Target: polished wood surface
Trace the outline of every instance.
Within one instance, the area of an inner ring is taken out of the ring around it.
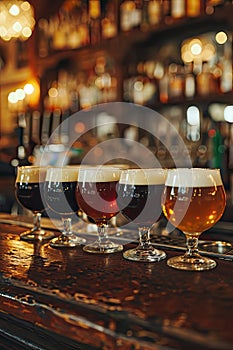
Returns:
[[[202,350],[206,349],[233,350],[233,301],[233,262],[229,261],[217,260],[217,267],[211,271],[191,272],[175,270],[166,265],[166,260],[150,264],[131,262],[124,259],[121,253],[102,255],[89,254],[82,251],[82,247],[67,249],[53,249],[46,243],[34,245],[20,240],[19,235],[26,228],[13,223],[0,223],[0,339],[1,349],[60,349],[59,344],[65,349],[117,349],[124,350],[133,349],[146,350],[153,349],[160,350],[179,349]],[[168,257],[179,253],[166,250]],[[8,342],[15,347],[7,346]],[[124,249],[129,248],[129,243]]]

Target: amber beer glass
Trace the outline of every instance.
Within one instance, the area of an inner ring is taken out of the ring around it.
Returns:
[[[15,185],[15,193],[17,201],[26,209],[33,213],[34,221],[34,227],[30,230],[23,232],[20,236],[21,240],[31,241],[31,242],[39,240],[46,240],[54,237],[54,233],[41,228],[41,218],[42,214],[45,209],[44,200],[43,198],[44,194],[44,186],[47,167],[41,167],[31,165],[33,166],[19,166],[17,169],[17,173]]]
[[[128,250],[123,253],[124,258],[135,261],[148,262],[155,262],[164,259],[166,256],[165,252],[154,248],[150,241],[150,227],[160,219],[162,213],[161,198],[164,188],[166,174],[166,170],[157,168],[159,169],[130,169],[122,171],[118,191],[118,203],[122,214],[128,219],[136,224],[139,229],[139,245],[132,249]]]
[[[98,166],[96,167],[81,167],[79,171],[77,188],[76,189],[76,199],[79,206],[82,211],[95,222],[97,226],[98,238],[96,241],[84,246],[83,250],[90,253],[101,253],[101,254],[118,252],[123,249],[123,245],[111,241],[108,236],[106,228],[109,220],[115,216],[119,211],[117,203],[117,186],[120,176],[121,170],[114,167]]]
[[[182,231],[186,237],[187,250],[185,254],[181,256],[171,258],[166,262],[171,267],[184,270],[206,270],[214,268],[217,265],[215,261],[206,257],[202,257],[198,252],[198,238],[202,232],[212,227],[221,217],[224,211],[226,204],[226,196],[219,169],[188,168],[180,168],[168,170],[162,202],[163,211],[166,217],[174,227],[176,227]]]
[[[54,212],[60,215],[62,219],[63,225],[63,229],[62,234],[58,237],[51,240],[50,245],[55,248],[71,248],[85,243],[87,241],[83,238],[79,237],[76,233],[72,231],[72,215],[78,212],[79,208],[76,201],[75,195],[75,191],[77,183],[79,167],[77,166],[60,166],[55,167],[49,167],[46,174],[45,189],[45,200],[49,208]]]

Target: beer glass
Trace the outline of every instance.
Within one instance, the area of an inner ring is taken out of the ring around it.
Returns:
[[[72,231],[72,220],[71,216],[79,210],[75,197],[75,190],[77,182],[79,167],[77,166],[60,166],[55,167],[49,167],[46,174],[45,189],[45,200],[49,208],[54,212],[60,215],[62,219],[63,225],[63,230],[60,236],[51,240],[50,245],[55,248],[66,248],[75,247],[86,242],[85,238],[78,237],[78,235]]]
[[[161,202],[161,198],[164,187],[166,174],[166,170],[157,168],[153,169],[130,169],[122,171],[119,183],[118,192],[118,204],[121,210],[121,213],[128,219],[136,224],[137,224],[139,232],[139,243],[137,247],[128,250],[123,253],[124,258],[135,261],[144,262],[157,262],[167,257],[164,251],[156,249],[150,242],[150,229],[153,224],[159,221],[162,213]]]
[[[184,270],[207,270],[216,267],[216,262],[210,258],[201,256],[198,252],[198,239],[202,232],[212,227],[221,217],[224,211],[226,203],[226,196],[219,169],[187,168],[180,168],[168,170],[162,201],[163,212],[171,224],[179,229],[185,234],[186,238],[187,251],[184,255],[171,258],[167,261],[168,265],[174,268]]]
[[[84,246],[83,250],[90,253],[101,253],[101,254],[118,252],[123,249],[123,245],[111,241],[108,236],[106,228],[110,219],[116,215],[119,211],[117,203],[117,186],[120,176],[121,170],[117,168],[108,166],[98,166],[94,167],[81,167],[79,171],[77,188],[76,189],[76,199],[80,209],[97,224],[98,239],[96,241]]]
[[[34,242],[40,240],[47,240],[54,237],[54,233],[41,228],[41,218],[42,214],[45,209],[43,195],[44,197],[44,185],[47,167],[32,166],[19,166],[17,169],[17,174],[15,184],[15,194],[16,198],[20,205],[27,209],[33,213],[34,225],[32,229],[24,232],[19,236],[22,240]]]

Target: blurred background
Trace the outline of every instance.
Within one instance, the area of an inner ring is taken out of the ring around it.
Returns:
[[[232,220],[231,208],[233,197],[233,128],[232,52],[233,2],[225,0],[94,0],[20,1],[0,1],[0,211],[14,213],[19,211],[14,199],[14,184],[17,165],[36,164],[40,158],[51,135],[58,125],[76,112],[107,102],[130,102],[147,107],[160,113],[175,127],[178,135],[169,133],[164,124],[148,126],[157,129],[160,135],[159,139],[139,127],[132,126],[132,118],[119,125],[113,114],[103,113],[97,117],[102,121],[116,126],[105,128],[89,128],[88,121],[82,120],[73,127],[78,137],[70,151],[69,164],[79,164],[92,147],[96,146],[95,162],[103,162],[104,158],[98,143],[116,137],[132,140],[140,143],[154,154],[163,167],[173,167],[175,162],[184,157],[177,141],[177,135],[183,139],[194,167],[220,167],[228,198],[228,204],[223,220]],[[53,141],[53,157],[48,157],[48,164],[59,164],[59,155],[69,142],[69,136],[64,129]],[[169,144],[170,152],[163,144]]]

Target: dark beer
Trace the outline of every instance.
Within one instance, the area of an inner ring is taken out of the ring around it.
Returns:
[[[118,204],[123,215],[130,220],[139,225],[151,226],[154,223],[160,219],[162,211],[161,202],[161,198],[164,187],[166,172],[161,169],[130,169],[123,172],[119,182],[118,193]]]
[[[149,226],[158,221],[160,217],[162,212],[161,203],[161,196],[164,188],[164,184],[152,185],[137,185],[123,184],[119,184],[118,193],[118,203],[122,213],[129,220],[133,221],[137,224],[143,224]]]
[[[44,185],[46,173],[46,168],[43,167],[31,166],[18,167],[16,180],[15,185],[15,194],[17,199],[22,206],[27,209],[35,213],[37,212],[41,212],[45,209],[44,202]]]
[[[67,215],[72,214],[78,212],[79,208],[76,201],[75,196],[75,190],[77,182],[75,181],[70,182],[72,181],[68,182],[46,182],[45,185],[45,199],[47,204],[50,209],[59,214],[62,215],[62,214]]]
[[[79,208],[75,196],[75,191],[77,183],[78,173],[78,168],[74,167],[64,166],[65,167],[52,168],[48,169],[46,178],[45,187],[45,199],[48,206],[51,210],[61,215],[69,215],[78,212]]]
[[[17,169],[17,175],[15,183],[15,194],[16,198],[21,205],[28,210],[32,211],[33,215],[33,225],[32,229],[25,231],[20,234],[20,238],[23,240],[33,242],[41,241],[50,239],[54,236],[54,232],[45,230],[41,228],[41,221],[42,213],[46,207],[44,197],[44,187],[47,168],[46,166],[35,166],[19,166]]]
[[[166,170],[157,168],[155,169],[130,169],[122,171],[118,190],[118,204],[123,215],[138,226],[139,240],[139,244],[134,248],[127,250],[123,253],[123,257],[132,261],[149,262],[157,262],[167,257],[164,251],[156,249],[150,242],[150,229],[152,225],[160,219],[162,211],[161,202],[161,198],[164,187],[166,175]]]
[[[44,183],[34,183],[20,182],[22,183],[16,182],[16,190],[15,188],[16,197],[21,205],[25,208],[33,212],[42,212],[44,209],[44,202],[42,198],[42,194]]]

